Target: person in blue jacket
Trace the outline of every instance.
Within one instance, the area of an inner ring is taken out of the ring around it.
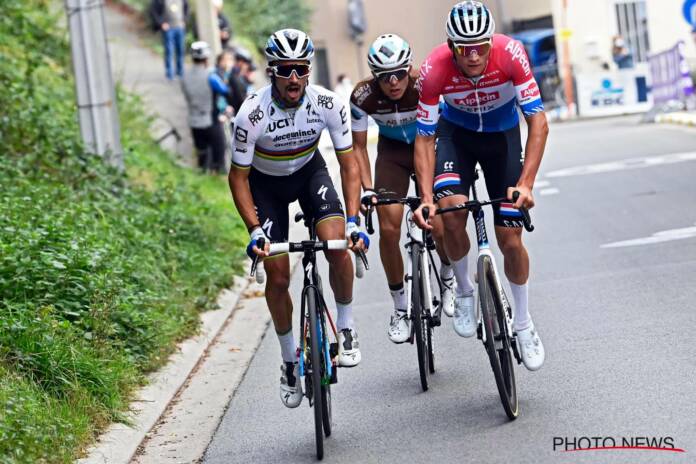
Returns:
[[[217,96],[222,96],[231,103],[233,97],[230,88],[214,70],[208,67],[208,61],[211,54],[210,46],[206,42],[198,41],[191,44],[191,53],[193,65],[190,71],[183,77],[181,82],[182,90],[187,101],[189,111],[188,120],[197,153],[198,165],[202,170],[223,173],[227,172],[224,163],[226,142],[216,103]]]

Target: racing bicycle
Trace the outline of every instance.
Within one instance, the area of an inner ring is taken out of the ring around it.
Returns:
[[[323,296],[322,283],[316,264],[316,256],[318,251],[345,250],[349,247],[347,240],[332,240],[318,241],[313,220],[305,219],[303,212],[295,215],[295,223],[304,220],[309,232],[309,240],[298,242],[270,243],[269,255],[295,252],[303,254],[302,263],[304,271],[304,281],[301,298],[299,355],[299,376],[304,378],[304,394],[314,411],[316,454],[319,460],[323,459],[324,452],[323,439],[331,435],[332,422],[331,385],[337,383],[337,364],[338,348],[336,326]],[[364,252],[358,251],[356,261],[356,274],[360,279],[369,267]],[[252,261],[251,276],[256,275],[257,283],[263,283],[265,275],[257,257]],[[257,248],[264,249],[265,239],[258,239]],[[350,237],[353,243],[357,243],[359,239],[357,232]]]
[[[512,326],[512,307],[504,291],[490,247],[485,225],[483,207],[508,202],[508,198],[503,198],[485,201],[478,201],[475,183],[472,187],[472,199],[464,203],[451,207],[438,209],[435,214],[443,214],[464,209],[472,212],[474,218],[478,247],[477,272],[478,294],[478,320],[477,337],[482,341],[488,356],[503,407],[510,421],[516,419],[519,413],[519,408],[513,361],[513,356],[519,365],[522,362],[515,333]],[[529,213],[525,208],[520,208],[521,220],[526,230],[530,232],[534,230]],[[517,201],[520,192],[514,191],[512,201]],[[474,176],[478,180],[478,170]]]

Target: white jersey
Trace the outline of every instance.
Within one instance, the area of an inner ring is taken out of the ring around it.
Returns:
[[[337,156],[352,151],[351,127],[346,105],[338,95],[320,86],[312,85],[307,86],[301,103],[295,108],[284,108],[281,103],[272,97],[272,87],[268,85],[249,96],[242,105],[235,119],[235,131],[232,149],[232,162],[235,167],[244,169],[252,166],[259,171],[268,175],[281,176],[289,175],[298,170],[311,160],[317,149],[322,130],[328,128]]]

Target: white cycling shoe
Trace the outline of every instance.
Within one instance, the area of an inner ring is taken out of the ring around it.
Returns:
[[[455,279],[456,278],[452,277],[448,279],[442,279],[442,287],[441,302],[443,311],[446,316],[451,317],[454,315],[455,299]]]
[[[469,296],[457,297],[455,298],[454,307],[453,324],[455,332],[462,337],[472,337],[476,332],[477,326],[477,322],[475,306],[475,300],[473,294]]]
[[[535,328],[533,322],[529,327],[523,330],[516,331],[518,345],[523,363],[528,370],[533,371],[540,369],[544,362],[545,358],[545,352],[543,344]]]
[[[393,314],[392,314],[388,331],[389,339],[394,343],[398,344],[406,342],[410,335],[410,322],[406,317],[406,311],[394,310]]]
[[[281,363],[280,394],[280,398],[284,405],[289,408],[295,408],[300,405],[303,397],[301,382],[299,378],[299,367],[298,363],[286,362]]]
[[[341,329],[337,336],[338,346],[338,362],[341,367],[353,367],[359,364],[361,360],[361,354],[357,334],[355,330],[351,328]]]

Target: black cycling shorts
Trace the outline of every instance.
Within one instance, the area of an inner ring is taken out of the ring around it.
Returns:
[[[441,118],[438,123],[437,135],[435,177],[433,189],[435,201],[453,195],[463,195],[468,197],[474,178],[476,163],[480,164],[483,171],[488,194],[491,199],[506,197],[508,188],[516,185],[520,177],[524,160],[522,150],[519,125],[503,132],[477,132],[468,130]],[[494,205],[494,222],[496,226],[509,227],[522,227],[521,215],[508,204],[504,203],[502,209],[500,204]]]
[[[344,217],[344,212],[342,204],[334,187],[323,158],[317,150],[312,159],[304,166],[292,174],[285,176],[274,176],[265,174],[251,167],[249,177],[249,182],[252,195],[261,227],[272,242],[284,242],[288,240],[289,220],[288,206],[294,201],[298,200],[305,216],[314,220],[315,226],[319,221],[333,217]]]
[[[399,198],[404,197],[408,194],[410,179],[410,175],[414,173],[414,144],[410,144],[397,140],[388,138],[380,135],[378,139],[377,150],[377,158],[375,164],[375,182],[374,186],[377,192],[393,192],[393,195]]]

